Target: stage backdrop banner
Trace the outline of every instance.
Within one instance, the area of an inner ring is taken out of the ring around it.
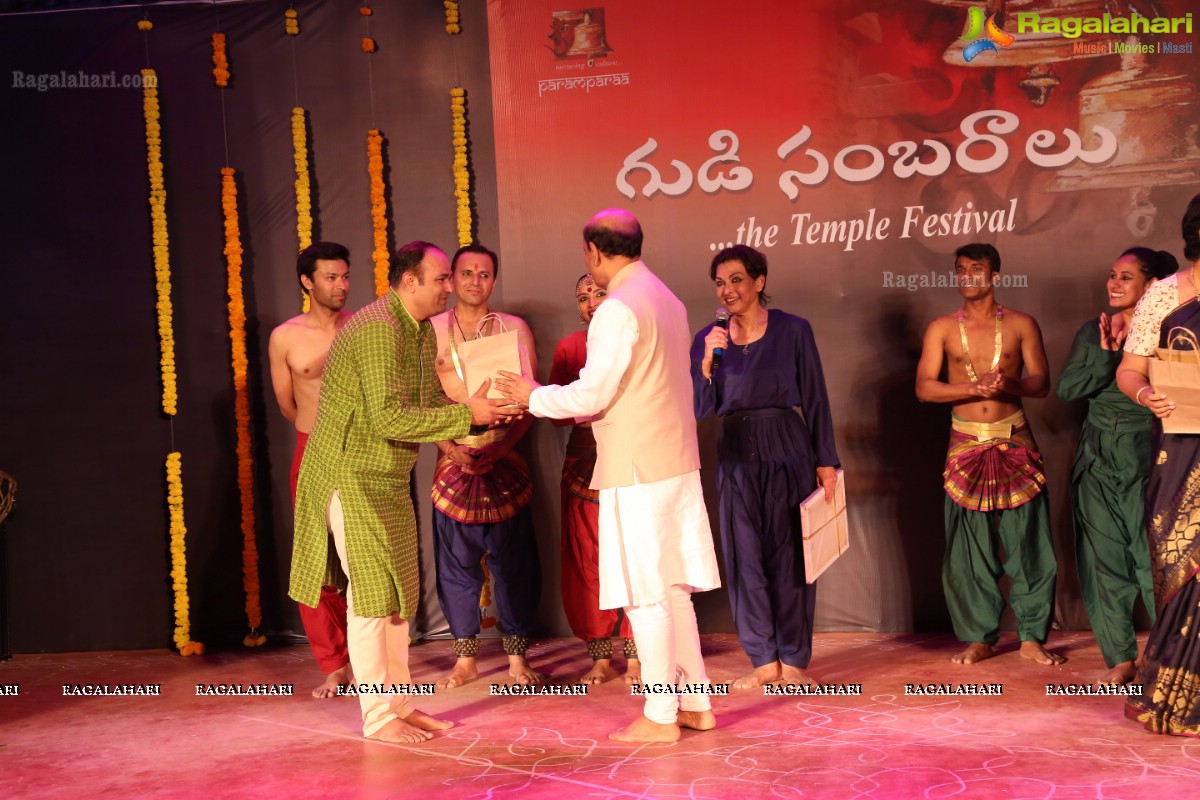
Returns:
[[[851,480],[854,536],[867,545],[848,554],[823,577],[818,623],[823,628],[902,629],[945,624],[939,579],[942,543],[941,474],[949,410],[916,403],[912,381],[923,329],[930,320],[961,305],[952,280],[953,250],[973,240],[996,243],[1003,257],[998,301],[1034,315],[1042,325],[1054,379],[1079,325],[1105,308],[1104,279],[1116,255],[1132,244],[1179,251],[1178,218],[1200,179],[1195,40],[1186,2],[1160,2],[1163,18],[1139,20],[1120,3],[1057,0],[1008,2],[1006,17],[987,19],[984,3],[937,0],[904,2],[645,2],[616,0],[584,9],[559,0],[488,1],[499,213],[507,302],[523,306],[534,321],[543,363],[571,319],[570,287],[582,269],[580,229],[591,215],[605,207],[624,206],[640,217],[645,234],[644,259],[687,304],[694,330],[711,320],[717,301],[707,272],[714,252],[732,243],[748,243],[768,255],[773,305],[811,320],[823,358],[841,458]],[[1050,399],[1027,404],[1049,471],[1060,572],[1058,622],[1069,627],[1085,625],[1074,575],[1067,484],[1080,412]],[[711,425],[701,427],[710,500],[714,463]]]

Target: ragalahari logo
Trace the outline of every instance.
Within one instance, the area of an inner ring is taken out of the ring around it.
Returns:
[[[1007,47],[1015,41],[1015,37],[1002,29],[1002,23],[997,23],[995,13],[987,17],[983,8],[976,6],[968,9],[968,20],[967,27],[961,40],[971,42],[963,48],[964,61],[970,62],[985,51],[998,52],[997,46]]]

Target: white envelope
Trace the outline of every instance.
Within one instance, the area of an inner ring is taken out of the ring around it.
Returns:
[[[847,513],[843,469],[838,469],[833,503],[826,503],[824,489],[819,487],[800,504],[806,582],[812,584],[849,546]]]

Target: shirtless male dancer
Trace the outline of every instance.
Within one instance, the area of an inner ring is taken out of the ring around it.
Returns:
[[[293,505],[295,501],[298,474],[308,436],[315,419],[324,366],[334,337],[352,314],[344,308],[349,289],[349,251],[341,244],[319,241],[302,251],[297,260],[298,281],[311,302],[308,311],[291,318],[274,329],[269,340],[269,358],[273,388],[281,412],[296,428],[297,440],[290,472],[290,482]],[[322,587],[320,603],[316,609],[299,603],[302,624],[319,665],[326,676],[325,681],[311,692],[315,698],[335,697],[339,686],[352,681],[346,638],[346,600],[332,584]]]
[[[944,476],[946,543],[942,580],[956,636],[968,646],[950,660],[969,665],[993,656],[1004,599],[996,583],[1003,573],[1012,577],[1010,602],[1017,618],[1021,655],[1044,665],[1060,664],[1066,659],[1044,648],[1053,612],[1056,565],[1051,540],[1042,460],[1022,408],[1022,397],[1045,397],[1049,390],[1048,368],[1039,327],[1031,316],[996,304],[993,287],[1002,262],[994,245],[975,243],[958,248],[955,255],[955,272],[964,302],[960,311],[935,319],[927,328],[916,378],[916,396],[923,402],[952,403],[952,431]],[[940,380],[945,365],[948,380]]]
[[[485,582],[484,558],[493,578],[504,649],[509,663],[509,677],[521,684],[541,683],[545,678],[527,662],[526,654],[536,621],[541,585],[540,563],[529,504],[533,487],[525,459],[514,448],[533,422],[527,414],[517,421],[476,434],[436,443],[440,451],[431,492],[438,598],[454,639],[455,665],[447,676],[437,681],[438,688],[454,688],[477,678],[478,634],[481,628],[480,594]],[[508,331],[515,332],[522,372],[531,378],[538,373],[534,340],[526,322],[514,315],[497,311],[489,305],[499,272],[499,256],[481,244],[462,246],[451,259],[455,307],[430,318],[437,341],[436,371],[446,396],[459,403],[469,399],[460,349],[478,339]]]

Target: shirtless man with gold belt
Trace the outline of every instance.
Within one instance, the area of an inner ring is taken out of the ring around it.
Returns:
[[[968,665],[993,656],[1004,600],[997,582],[1004,573],[1013,579],[1009,600],[1018,621],[1021,654],[1047,666],[1066,660],[1044,648],[1053,612],[1056,564],[1051,542],[1043,463],[1021,405],[1024,397],[1045,397],[1049,390],[1048,366],[1038,325],[1031,316],[997,304],[993,292],[1002,261],[994,245],[976,243],[960,247],[955,254],[955,271],[964,304],[958,312],[937,318],[927,328],[916,378],[916,396],[923,402],[952,403],[952,431],[944,476],[946,543],[943,584],[955,633],[968,647],[951,660]]]

